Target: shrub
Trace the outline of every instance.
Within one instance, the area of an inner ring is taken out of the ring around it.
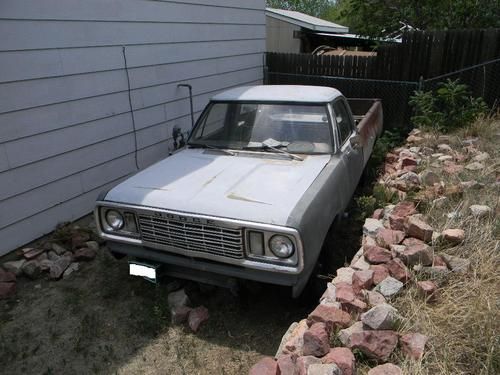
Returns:
[[[415,114],[411,119],[414,124],[419,127],[430,128],[440,131],[445,132],[468,125],[470,124],[487,111],[487,107],[482,98],[473,98],[466,84],[462,84],[457,80],[449,80],[439,84],[437,90],[423,91],[417,91],[410,99],[410,103],[415,109]]]

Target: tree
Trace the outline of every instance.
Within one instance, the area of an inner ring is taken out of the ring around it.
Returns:
[[[332,1],[328,0],[267,0],[267,6],[273,8],[281,9],[298,11],[304,13],[317,17],[319,17],[323,14],[333,5]]]
[[[352,31],[364,35],[375,37],[387,36],[400,29],[404,24],[420,30],[439,29],[500,27],[500,7],[497,0],[443,0],[439,1],[433,0],[338,0],[333,8],[326,11],[325,18],[349,26]]]

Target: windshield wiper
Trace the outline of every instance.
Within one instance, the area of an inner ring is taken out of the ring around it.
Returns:
[[[249,150],[254,149],[259,149],[264,150],[269,149],[283,154],[286,155],[292,159],[295,160],[303,161],[304,159],[298,156],[288,152],[278,147],[286,147],[286,145],[281,142],[277,141],[273,139],[269,139],[261,143],[255,144],[257,145],[248,146],[244,148]]]
[[[195,148],[206,148],[210,149],[217,150],[228,155],[234,156],[237,154],[233,152],[219,147],[207,144],[189,143],[188,146]]]

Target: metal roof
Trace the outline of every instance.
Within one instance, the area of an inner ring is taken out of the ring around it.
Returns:
[[[349,31],[348,27],[331,22],[299,12],[279,9],[270,8],[266,8],[266,15],[284,21],[315,31],[319,32],[342,33],[346,33]]]
[[[286,102],[309,103],[324,103],[329,102],[342,95],[339,91],[333,88],[320,86],[281,85],[261,85],[259,86],[243,86],[228,90],[216,95],[211,99],[214,101],[246,101],[269,102]]]

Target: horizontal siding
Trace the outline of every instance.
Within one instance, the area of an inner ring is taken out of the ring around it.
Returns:
[[[0,54],[0,66],[5,67],[0,72],[0,83],[4,82],[63,76],[93,72],[123,69],[124,61],[122,46],[114,47],[95,47],[64,49],[38,50],[5,52]],[[210,60],[217,63],[224,61],[223,57],[240,57],[245,54],[262,54],[262,42],[258,40],[233,40],[218,42],[197,42],[185,44],[152,45],[144,46],[126,46],[126,52],[128,66],[132,72],[141,67],[149,67],[149,70],[168,69],[170,64],[191,62],[198,62],[204,60]],[[38,61],[34,66],[33,61]]]
[[[151,164],[173,151],[172,131],[174,126],[180,126],[186,133],[191,127],[190,107],[186,89],[179,89],[176,84],[183,82],[193,85],[195,117],[199,115],[211,96],[226,88],[261,83],[265,32],[264,1],[151,1],[147,0],[67,1],[4,0],[0,8],[0,167],[0,235],[5,241],[0,242],[0,255],[52,230],[57,223],[78,218],[90,211],[99,192],[112,186],[136,171],[136,162],[141,168]],[[124,51],[129,71],[125,69]]]
[[[75,47],[129,45],[183,43],[206,41],[215,41],[254,39],[265,39],[265,26],[255,25],[219,24],[181,24],[143,23],[117,23],[95,22],[49,21],[35,21],[3,20],[0,24],[0,51],[58,48],[71,48]]]
[[[264,1],[241,0],[195,1],[164,2],[160,1],[132,1],[74,0],[64,0],[65,6],[61,6],[61,0],[45,0],[41,1],[25,0],[2,0],[1,18],[6,19],[68,20],[83,21],[135,22],[184,23],[234,23],[238,24],[255,23],[263,23],[264,17],[262,10]]]

